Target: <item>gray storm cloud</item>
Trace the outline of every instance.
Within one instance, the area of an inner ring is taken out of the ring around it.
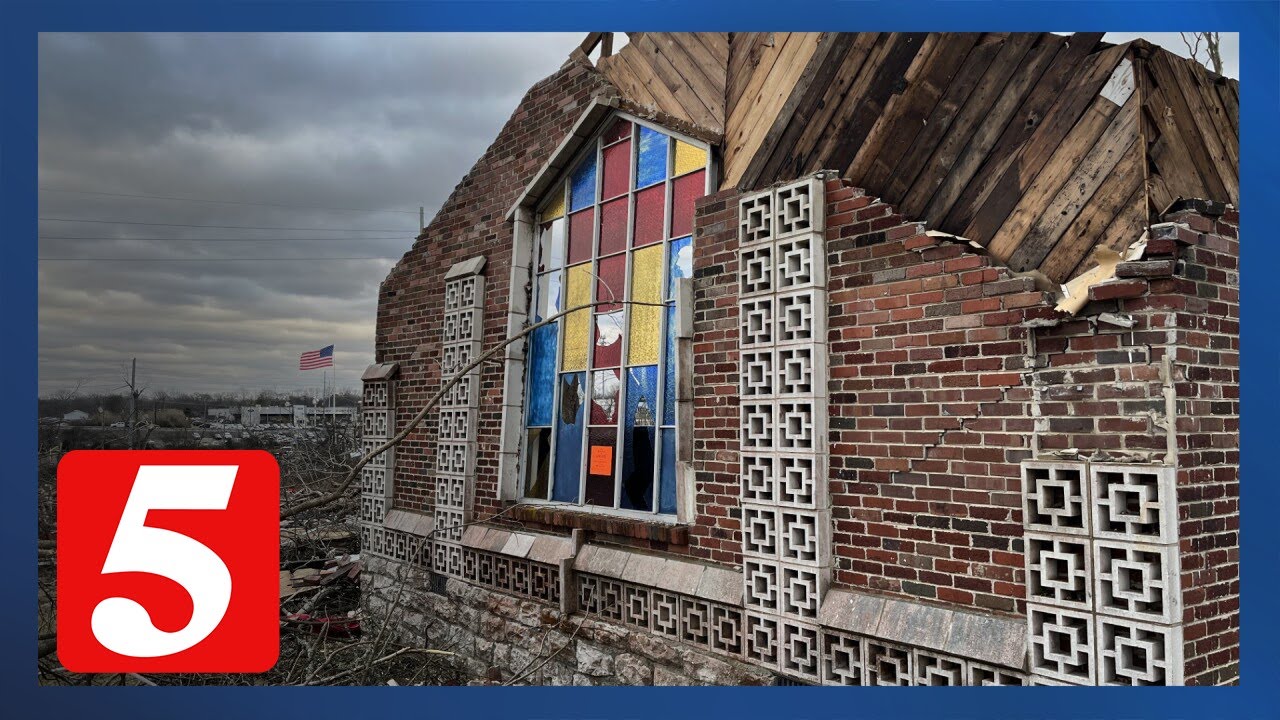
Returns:
[[[300,352],[335,343],[341,387],[353,388],[372,355],[377,284],[415,235],[419,205],[429,217],[492,139],[530,85],[558,68],[581,34],[44,34],[39,41],[40,217],[141,223],[41,221],[39,228],[40,391],[48,393],[79,384],[89,391],[118,386],[123,364],[137,355],[140,378],[154,388],[191,391],[294,390],[320,385],[320,373],[296,370]],[[186,202],[63,192],[59,190],[236,201],[261,205]],[[299,228],[292,230],[190,227],[202,225]]]

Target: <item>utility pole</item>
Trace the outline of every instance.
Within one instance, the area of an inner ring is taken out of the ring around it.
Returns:
[[[129,404],[129,416],[127,426],[127,440],[129,449],[135,449],[135,435],[136,409],[138,394],[136,390],[136,357],[132,359],[131,365],[130,380],[128,384],[130,393]]]

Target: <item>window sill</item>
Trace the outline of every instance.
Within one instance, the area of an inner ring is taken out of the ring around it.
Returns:
[[[589,532],[650,541],[672,545],[688,545],[688,526],[670,522],[652,521],[593,512],[577,511],[559,505],[517,505],[504,516],[523,523],[530,523],[564,529],[581,529]]]

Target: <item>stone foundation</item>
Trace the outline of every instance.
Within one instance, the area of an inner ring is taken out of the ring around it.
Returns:
[[[578,613],[567,618],[552,605],[479,587],[455,578],[436,577],[443,582],[442,593],[431,592],[431,573],[389,559],[367,555],[362,575],[363,606],[366,612],[366,633],[376,633],[382,620],[388,619],[388,631],[396,642],[454,652],[453,664],[463,681],[476,684],[576,685],[771,685],[775,673],[718,656],[684,643]]]

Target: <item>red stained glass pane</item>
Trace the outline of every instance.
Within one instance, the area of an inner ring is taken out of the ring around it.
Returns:
[[[629,186],[631,155],[631,143],[627,141],[603,149],[604,172],[603,177],[602,197],[606,199],[616,197],[627,192]]]
[[[598,262],[596,271],[598,276],[596,297],[597,301],[621,302],[624,298],[625,290],[625,279],[626,259],[624,254],[611,257],[603,258]],[[601,308],[596,311],[602,311],[605,309]]]
[[[679,178],[673,182],[672,219],[671,237],[679,237],[691,234],[694,214],[694,204],[696,200],[705,194],[705,169]]]
[[[628,199],[624,197],[601,205],[601,214],[600,255],[607,255],[626,250],[626,231],[627,225]]]
[[[612,124],[609,129],[603,136],[603,143],[608,144],[624,138],[629,138],[631,134],[631,123],[625,120],[619,119]]]
[[[635,229],[633,243],[634,248],[661,241],[663,234],[665,199],[665,186],[661,184],[636,193]]]
[[[593,234],[594,208],[590,208],[570,215],[569,222],[568,261],[571,264],[582,262],[591,259],[593,252]]]

